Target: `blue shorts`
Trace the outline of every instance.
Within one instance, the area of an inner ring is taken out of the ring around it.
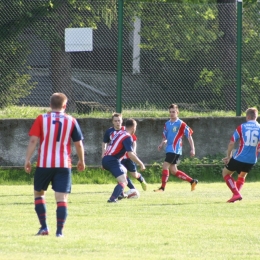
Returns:
[[[70,193],[71,191],[71,169],[69,168],[47,168],[37,167],[34,176],[34,190],[39,192],[42,190],[46,191],[47,190],[50,183],[52,183],[52,189],[56,192],[66,193]]]
[[[121,162],[129,172],[137,172],[137,168],[135,163],[130,159],[122,159]]]
[[[111,172],[114,177],[116,178],[124,174],[126,174],[127,171],[125,167],[121,164],[120,160],[113,156],[104,156],[102,159],[102,164],[103,168]]]

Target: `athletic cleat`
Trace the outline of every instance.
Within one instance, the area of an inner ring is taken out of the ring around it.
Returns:
[[[37,234],[35,235],[38,236],[49,235],[49,231],[48,228],[40,228]]]
[[[129,196],[125,193],[122,194],[121,193],[118,197],[118,200],[121,200],[127,198]]]
[[[57,232],[56,237],[64,237],[63,234],[58,233]]]
[[[110,203],[117,203],[117,200],[114,199],[114,200],[109,199],[107,202]]]
[[[194,191],[198,182],[198,180],[197,179],[193,179],[190,183],[191,183],[191,191]]]
[[[159,189],[153,191],[156,192],[164,192],[164,188],[160,187]]]
[[[239,194],[236,195],[234,194],[231,199],[228,200],[227,203],[233,203],[239,200],[239,201],[242,200],[242,196]]]
[[[142,189],[145,191],[147,190],[147,184],[145,180],[142,181],[144,182],[141,182]]]

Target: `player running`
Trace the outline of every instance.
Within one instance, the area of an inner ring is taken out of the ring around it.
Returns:
[[[189,142],[191,148],[190,155],[193,157],[195,154],[195,149],[193,140],[192,135],[193,131],[187,124],[178,118],[179,110],[177,104],[171,104],[169,107],[170,119],[165,123],[163,133],[163,137],[162,141],[158,147],[158,151],[160,151],[166,143],[166,156],[165,160],[163,164],[162,177],[162,183],[160,188],[153,191],[158,192],[163,192],[169,177],[169,172],[175,176],[181,179],[190,183],[191,185],[191,191],[193,191],[198,183],[198,179],[193,179],[189,176],[183,172],[177,169],[177,163],[179,158],[182,153],[182,138],[185,134]]]
[[[238,126],[233,134],[229,143],[227,153],[227,157],[223,158],[223,162],[226,164],[222,172],[223,177],[227,185],[233,194],[233,196],[226,202],[231,203],[242,199],[242,195],[240,193],[240,191],[245,182],[245,179],[247,175],[257,161],[259,151],[260,133],[260,125],[256,120],[258,116],[258,110],[255,108],[248,108],[246,111],[246,122]],[[235,182],[232,175],[235,171],[239,173],[237,181]],[[232,154],[234,146],[237,141],[239,141],[239,148]]]

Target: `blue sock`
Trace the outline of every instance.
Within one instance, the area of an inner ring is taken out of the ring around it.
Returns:
[[[120,194],[123,193],[124,189],[122,185],[118,184],[115,186],[115,187],[113,192],[110,198],[110,200],[114,200],[117,199]]]
[[[57,202],[57,208],[56,212],[57,220],[57,229],[56,234],[62,234],[62,230],[64,226],[68,213],[67,212],[67,202]]]
[[[39,221],[41,225],[41,228],[47,228],[46,219],[46,206],[44,198],[40,197],[36,197],[34,202],[35,204],[35,210],[37,214]]]
[[[144,180],[143,176],[140,174],[140,177],[136,179],[140,182],[141,184]]]
[[[127,185],[129,189],[135,189],[135,187],[131,180],[130,180],[128,176],[127,177],[128,184]]]

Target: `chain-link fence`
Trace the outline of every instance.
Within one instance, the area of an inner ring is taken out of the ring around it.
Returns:
[[[117,0],[95,1],[80,0],[76,1],[54,0],[2,0],[0,4],[0,92],[0,107],[12,104],[35,106],[49,106],[49,98],[53,92],[64,92],[70,98],[70,109],[86,112],[86,107],[90,109],[94,107],[106,110],[116,110],[117,82],[118,26]],[[236,4],[190,4],[131,2],[125,1],[123,17],[124,23],[123,37],[122,108],[149,109],[166,109],[170,103],[178,103],[182,109],[202,111],[213,110],[236,110],[237,9]],[[260,90],[260,12],[260,2],[244,7],[243,12],[242,93],[241,92],[242,109],[259,104]],[[93,51],[65,52],[65,28],[93,28]]]

